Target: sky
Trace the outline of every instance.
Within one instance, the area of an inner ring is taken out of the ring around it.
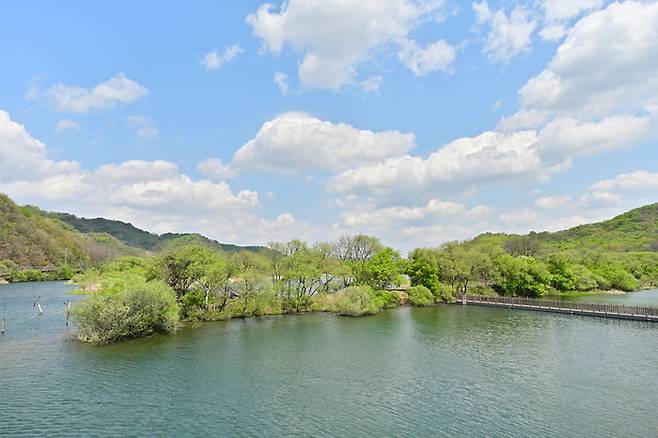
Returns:
[[[367,233],[402,251],[470,238],[480,233],[555,230],[611,217],[632,208],[658,201],[658,1],[550,0],[465,2],[446,0],[312,0],[219,2],[215,1],[42,1],[4,2],[0,10],[0,188],[17,202],[89,217],[119,219],[153,232],[198,232],[223,242],[254,245],[297,238],[313,242],[334,240],[345,234]]]

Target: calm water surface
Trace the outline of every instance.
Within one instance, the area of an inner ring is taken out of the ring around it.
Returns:
[[[620,436],[656,437],[658,433],[658,324],[643,323],[457,305],[426,309],[399,309],[371,317],[345,318],[323,314],[228,321],[185,329],[177,336],[160,336],[96,348],[65,339],[71,335],[64,325],[63,302],[77,298],[67,294],[72,287],[63,283],[0,285],[0,309],[7,302],[7,333],[0,341],[0,435],[131,436],[497,436],[593,437]],[[658,300],[658,290],[611,298],[634,304],[639,300]],[[34,318],[32,303],[35,296],[40,294],[45,316]]]

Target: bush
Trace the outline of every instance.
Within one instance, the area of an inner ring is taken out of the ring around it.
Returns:
[[[24,282],[31,282],[42,281],[43,277],[42,273],[38,270],[32,269],[27,269],[29,270],[15,271],[10,274],[9,281],[13,283]]]
[[[81,341],[99,344],[105,344],[124,339],[146,336],[157,333],[172,333],[177,330],[179,319],[179,312],[174,291],[167,285],[159,281],[147,282],[141,281],[114,293],[102,293],[91,297],[77,304],[74,309],[74,316],[77,322],[78,330],[78,336]]]
[[[201,319],[205,303],[205,292],[198,290],[193,290],[182,297],[180,301],[180,310],[181,316],[185,319]]]
[[[370,287],[364,286],[352,286],[338,292],[333,298],[331,302],[331,310],[340,315],[351,316],[359,316],[367,314],[375,314],[380,312],[383,306],[383,302],[375,296],[374,292]]]
[[[592,273],[589,269],[582,265],[573,265],[573,271],[575,278],[575,289],[579,291],[588,291],[596,289],[599,285],[599,283],[596,275]]]
[[[434,292],[435,301],[437,302],[442,301],[448,303],[455,302],[455,293],[454,288],[449,285],[445,283],[439,282],[435,291]]]
[[[383,308],[395,308],[401,304],[401,298],[400,293],[394,291],[378,290],[374,294],[376,299],[379,301]]]
[[[633,291],[638,289],[640,285],[639,281],[630,273],[622,269],[616,269],[611,272],[608,278],[610,281],[613,288],[628,292]]]
[[[252,316],[275,315],[283,313],[282,306],[282,301],[278,295],[272,291],[265,290],[258,293],[251,297],[250,298],[247,305],[246,310],[247,315]]]
[[[411,287],[408,291],[409,301],[412,305],[417,306],[423,307],[428,306],[434,303],[434,296],[430,290],[424,286],[420,285]]]

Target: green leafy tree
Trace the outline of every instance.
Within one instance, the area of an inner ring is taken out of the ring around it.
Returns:
[[[555,288],[561,291],[570,291],[576,289],[577,279],[574,270],[572,262],[569,260],[562,254],[553,254],[548,257],[547,264],[548,269],[551,275],[551,285]]]
[[[165,281],[176,293],[178,297],[185,295],[191,288],[192,285],[203,277],[206,267],[212,261],[213,255],[212,251],[202,246],[195,245],[177,247],[162,256],[158,257],[147,275],[147,279],[154,279],[159,278]]]
[[[367,285],[375,289],[385,289],[400,283],[400,276],[404,269],[404,265],[399,253],[390,248],[384,248],[379,250],[368,259],[363,264],[355,274],[357,284]]]
[[[410,277],[412,285],[422,285],[434,292],[437,293],[439,289],[439,269],[436,251],[428,248],[420,248],[414,250],[410,253],[406,267],[406,274]]]

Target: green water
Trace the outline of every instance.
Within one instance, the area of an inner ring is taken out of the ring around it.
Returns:
[[[8,332],[0,341],[0,435],[95,436],[453,436],[557,437],[656,436],[658,427],[658,324],[455,305],[428,309],[399,309],[371,317],[347,318],[324,314],[227,321],[186,329],[176,336],[158,336],[99,348],[68,341],[63,312],[69,286],[59,283],[0,286],[0,304],[8,302]],[[45,315],[33,319],[32,299],[40,294]],[[650,300],[658,298],[658,291],[651,291],[626,298]]]

